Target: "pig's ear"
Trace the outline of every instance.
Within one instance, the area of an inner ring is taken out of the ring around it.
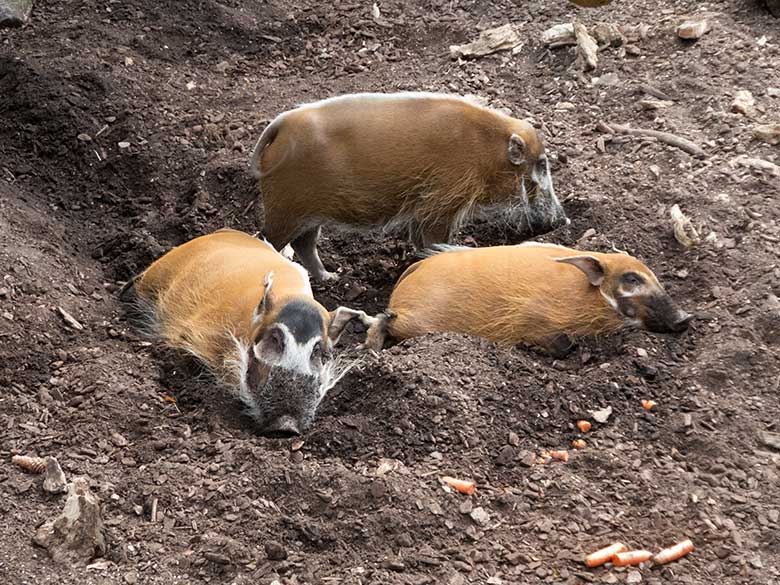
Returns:
[[[510,162],[514,165],[525,165],[527,161],[527,145],[524,139],[519,134],[512,134],[509,140],[508,149],[508,157]]]
[[[253,314],[253,326],[259,325],[263,317],[272,307],[272,302],[270,295],[273,282],[273,271],[266,274],[264,281],[264,287],[263,294]]]
[[[605,276],[605,269],[600,260],[593,256],[587,255],[577,255],[579,256],[562,257],[553,259],[557,262],[570,264],[581,270],[587,277],[591,285],[599,287],[603,283]]]

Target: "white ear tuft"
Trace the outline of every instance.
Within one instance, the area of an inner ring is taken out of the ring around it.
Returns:
[[[271,271],[265,275],[264,282],[264,290],[260,301],[255,309],[252,321],[253,326],[257,326],[262,319],[264,313],[270,309],[271,305],[270,293],[273,282],[273,272]]]
[[[525,141],[519,134],[512,134],[509,140],[508,149],[508,160],[514,165],[524,165],[527,161],[527,146]]]

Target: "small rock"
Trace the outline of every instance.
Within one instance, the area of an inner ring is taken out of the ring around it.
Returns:
[[[751,92],[747,90],[740,90],[736,92],[734,100],[731,105],[731,112],[740,113],[744,115],[748,115],[753,113],[755,104],[755,100]]]
[[[766,91],[768,97],[780,97],[780,88],[769,87]]]
[[[275,541],[267,541],[264,545],[265,552],[269,560],[276,561],[282,561],[287,559],[287,552],[281,544]]]
[[[90,142],[92,139],[90,135],[85,133],[80,133],[82,134],[78,134],[77,138],[79,141],[86,142]]]
[[[82,477],[76,477],[68,486],[68,496],[62,514],[44,523],[38,528],[34,537],[34,543],[48,550],[51,557],[57,562],[73,564],[85,564],[97,556],[102,556],[106,551],[104,528],[100,512],[99,500],[89,489],[88,481]]]
[[[595,421],[603,424],[607,422],[613,411],[612,406],[608,406],[605,408],[600,410],[594,411],[590,411],[591,416]]]
[[[221,73],[225,73],[229,67],[229,63],[226,61],[222,61],[216,65],[216,70]]]
[[[6,311],[2,313],[3,318],[9,321],[13,321],[15,319],[14,318],[13,314],[7,311]]]
[[[136,572],[132,571],[127,573],[124,576],[124,581],[129,585],[135,585],[138,581],[138,577]]]
[[[9,292],[7,288],[3,287],[1,288],[0,289],[0,298],[4,298],[8,296]]]
[[[636,348],[636,352],[639,358],[644,358],[648,357],[648,353],[645,349],[641,348]]]
[[[619,76],[615,72],[611,72],[605,74],[600,77],[593,79],[593,86],[615,86],[619,84],[620,80]]]
[[[630,571],[627,576],[626,581],[627,584],[636,584],[642,582],[642,576],[640,572],[636,571]]]
[[[504,466],[510,465],[513,461],[515,457],[515,452],[513,447],[509,445],[505,445],[499,452],[498,456],[496,458],[496,464]]]
[[[535,464],[536,456],[533,452],[529,451],[522,451],[518,457],[520,464],[526,467],[531,467]]]
[[[459,507],[459,512],[464,515],[470,515],[473,510],[473,503],[471,499],[467,499],[462,501]]]
[[[131,143],[126,141],[120,141],[122,142],[118,142],[117,145],[120,149],[126,149],[130,147],[131,145]]]
[[[0,0],[0,28],[5,28],[20,27],[27,23],[31,13],[33,4],[31,0]]]
[[[366,292],[367,288],[354,282],[346,292],[344,296],[345,300],[349,302],[353,301],[359,297]]]
[[[760,441],[766,446],[776,450],[780,450],[780,433],[775,433],[767,431],[763,431],[759,433]]]
[[[123,61],[125,66],[131,66],[134,64],[134,60],[129,56],[125,56]]]
[[[192,91],[194,88],[195,90],[196,85],[194,81],[188,81],[185,86],[187,90]]]
[[[571,111],[576,109],[576,105],[570,102],[565,101],[555,104],[554,109],[558,111]]]
[[[126,438],[119,433],[115,431],[110,433],[110,439],[115,446],[120,447],[124,447],[130,444],[129,443]]]
[[[705,19],[700,19],[696,20],[687,20],[677,27],[677,33],[680,38],[687,40],[696,40],[700,38],[712,29],[711,28],[709,21]]]
[[[474,522],[480,526],[486,526],[490,519],[489,513],[481,507],[477,507],[472,510],[469,515]]]
[[[516,447],[520,445],[520,440],[519,436],[515,433],[511,431],[508,434],[508,444]]]
[[[773,124],[769,124],[757,126],[753,129],[753,137],[773,145],[777,145],[780,144],[780,124],[775,123]]]
[[[46,465],[43,487],[44,491],[54,494],[63,493],[67,491],[67,483],[65,475],[56,458],[52,457],[45,457]]]
[[[665,100],[651,99],[644,99],[639,102],[640,107],[644,110],[655,110],[664,109],[673,106],[674,102]]]

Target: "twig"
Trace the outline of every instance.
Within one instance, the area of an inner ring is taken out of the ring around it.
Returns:
[[[650,85],[645,83],[639,84],[639,89],[643,91],[644,93],[652,96],[658,99],[666,101],[674,101],[674,99],[666,94],[660,90]]]
[[[680,137],[670,133],[647,129],[636,128],[615,124],[608,125],[601,122],[596,127],[602,131],[611,131],[615,133],[638,136],[645,136],[655,138],[660,141],[680,149],[696,157],[704,157],[705,153],[703,149],[688,139]]]

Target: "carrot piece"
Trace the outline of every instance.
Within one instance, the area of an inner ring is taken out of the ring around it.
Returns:
[[[579,420],[576,424],[578,428],[582,433],[586,433],[592,428],[592,424],[588,421],[586,420]]]
[[[685,540],[673,546],[660,551],[652,560],[657,564],[665,564],[678,559],[688,554],[694,550],[694,546],[691,540]]]
[[[584,449],[586,446],[586,442],[581,439],[577,439],[572,442],[572,447],[576,449]]]
[[[569,452],[566,450],[558,450],[554,451],[549,451],[548,454],[551,458],[559,460],[563,462],[568,462],[569,458]]]
[[[656,402],[652,400],[648,400],[644,399],[640,402],[645,410],[651,410],[656,406]]]
[[[618,553],[612,556],[612,561],[613,565],[618,567],[636,565],[649,560],[653,557],[653,553],[645,550],[636,550],[634,551],[630,551]]]
[[[586,556],[585,560],[585,564],[591,568],[600,566],[612,560],[613,556],[626,550],[626,546],[619,542],[598,550]]]
[[[476,488],[475,482],[457,479],[449,476],[442,476],[440,481],[442,481],[459,492],[467,495],[471,495],[475,492]]]

